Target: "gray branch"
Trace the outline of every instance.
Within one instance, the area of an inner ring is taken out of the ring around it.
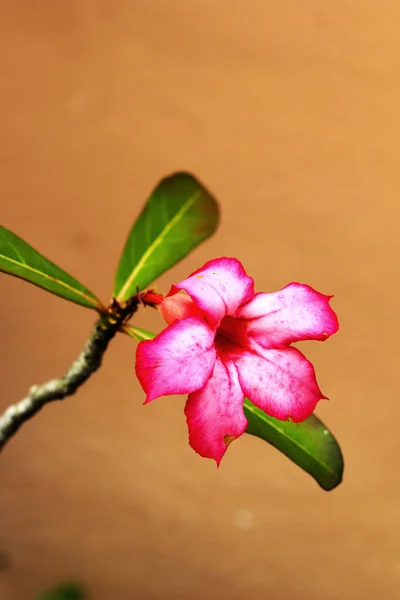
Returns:
[[[131,316],[137,307],[135,305],[125,308],[117,316],[113,311],[98,320],[90,336],[81,352],[65,375],[58,379],[54,379],[42,384],[31,387],[27,396],[19,402],[8,407],[0,417],[0,451],[21,426],[25,422],[35,415],[45,404],[73,395],[77,390],[101,365],[103,356],[110,342],[115,335],[127,316]]]

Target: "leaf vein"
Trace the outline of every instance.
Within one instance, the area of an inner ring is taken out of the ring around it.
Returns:
[[[2,254],[0,254],[0,259],[2,259],[25,269],[40,276],[68,289],[76,294],[89,301],[94,307],[98,303],[94,303],[94,299],[86,294],[82,291],[78,289],[73,287],[65,282],[49,275],[30,266],[24,261],[20,262]]]
[[[164,227],[144,253],[119,292],[117,296],[117,301],[122,301],[127,291],[130,287],[136,276],[144,266],[148,260],[164,239],[173,228],[185,214],[195,203],[201,195],[201,191],[197,191],[193,196],[186,201],[175,215]]]

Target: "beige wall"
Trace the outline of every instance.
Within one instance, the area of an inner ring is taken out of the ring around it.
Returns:
[[[246,436],[232,445],[219,470],[188,448],[182,398],[163,399],[143,408],[143,394],[133,374],[135,342],[121,336],[115,341],[99,374],[74,398],[47,408],[10,443],[0,460],[0,598],[22,600],[58,580],[71,577],[86,581],[94,599],[271,600],[398,599],[400,585],[399,364],[400,82],[400,4],[392,0],[284,0],[131,0],[0,0],[0,222],[21,235],[108,300],[117,259],[128,229],[156,180],[176,169],[189,169],[199,176],[220,200],[224,217],[218,234],[160,281],[161,292],[211,257],[236,254],[256,280],[257,290],[272,291],[295,279],[337,296],[333,302],[341,321],[341,332],[327,343],[302,346],[315,363],[323,391],[332,398],[317,410],[337,434],[346,457],[345,481],[339,489],[328,494],[281,455],[260,441]],[[30,385],[62,373],[79,351],[95,315],[12,278],[0,276],[0,408],[22,397]],[[161,321],[149,313],[139,324],[159,329]]]

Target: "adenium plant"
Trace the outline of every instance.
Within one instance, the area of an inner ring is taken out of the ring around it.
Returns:
[[[219,217],[218,205],[210,193],[189,173],[177,173],[164,179],[157,185],[131,230],[117,269],[111,301],[105,306],[90,290],[6,228],[0,226],[0,270],[28,281],[52,293],[98,312],[99,316],[81,353],[64,376],[31,388],[26,398],[8,407],[0,418],[0,450],[23,424],[49,402],[71,396],[99,367],[110,342],[119,331],[139,340],[136,352],[136,375],[146,395],[145,404],[159,397],[175,394],[188,394],[185,408],[190,444],[200,456],[214,459],[218,465],[232,441],[247,432],[273,445],[314,478],[324,490],[331,490],[341,482],[343,470],[343,457],[335,438],[313,412],[319,400],[326,398],[319,388],[313,366],[293,344],[303,340],[326,340],[338,330],[338,320],[329,303],[331,298],[304,284],[291,283],[279,291],[271,293],[255,292],[254,282],[237,258],[213,258],[180,283],[173,283],[165,296],[148,287],[159,275],[180,260],[215,231]],[[158,309],[167,326],[157,336],[140,328],[131,321],[143,305]]]

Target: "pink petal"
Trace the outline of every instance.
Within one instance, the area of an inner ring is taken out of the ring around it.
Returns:
[[[213,458],[219,464],[231,441],[244,433],[247,426],[247,420],[244,415],[243,409],[244,395],[240,386],[236,369],[233,363],[224,363],[217,357],[213,375],[204,388],[189,395],[185,410],[189,431],[189,441],[192,448],[200,455],[207,458]]]
[[[177,293],[172,296],[166,296],[160,306],[161,313],[165,321],[170,324],[177,320],[181,320],[190,317],[199,317],[204,319],[204,314],[186,292]]]
[[[290,347],[282,349],[263,350],[259,347],[259,354],[247,351],[236,355],[235,363],[238,369],[240,384],[245,395],[258,407],[269,415],[281,420],[303,421],[312,414],[318,401],[325,397],[320,390],[317,383],[313,366],[297,349]]]
[[[339,326],[337,316],[329,305],[330,296],[322,295],[309,286],[296,283],[292,283],[278,292],[269,294],[261,293],[256,294],[250,302],[239,309],[236,316],[248,320],[247,331],[255,340],[265,348],[284,346],[300,340],[324,340],[337,331]]]
[[[204,266],[193,273],[185,280],[176,285],[172,286],[168,296],[172,296],[180,290],[185,290],[207,317],[212,327],[216,327],[222,318],[227,315],[233,315],[241,304],[249,301],[254,294],[254,282],[252,278],[248,277],[242,265],[236,258],[219,258],[207,262]]]
[[[191,318],[178,321],[169,326],[152,340],[140,342],[137,348],[136,359],[136,374],[146,394],[146,403],[162,395],[184,394],[196,391],[203,387],[212,375],[215,359],[214,334],[207,324],[197,318]]]

